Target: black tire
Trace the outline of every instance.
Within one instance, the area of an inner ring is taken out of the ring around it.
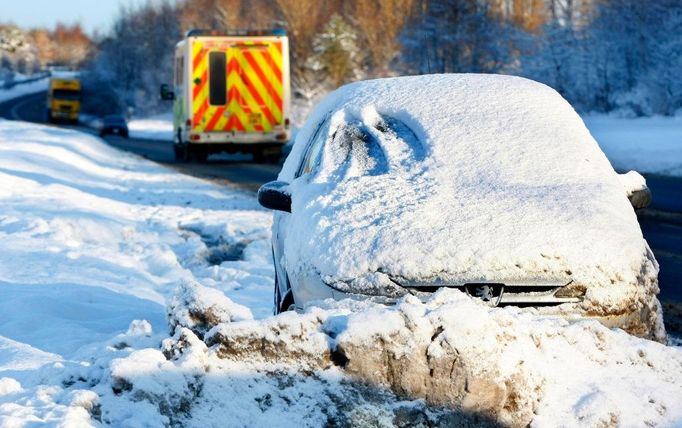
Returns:
[[[278,164],[280,160],[282,153],[282,147],[270,147],[265,149],[254,149],[253,156],[254,162],[259,163],[267,163]]]
[[[253,157],[253,161],[256,163],[265,163],[266,158],[262,150],[254,150],[252,153]]]
[[[274,164],[278,164],[282,155],[282,147],[273,147],[266,150],[267,154],[264,155],[265,159],[266,162],[269,163]]]
[[[279,289],[278,281],[278,277],[276,273],[275,274],[274,292],[273,313],[274,315],[278,315],[280,312],[280,307],[281,297]]]
[[[295,310],[295,303],[291,289],[290,289],[284,297],[280,308],[280,313],[282,312],[291,311]]]
[[[187,160],[187,155],[185,145],[181,144],[174,144],[173,147],[174,157],[176,162],[186,162]]]
[[[286,288],[289,288],[283,298],[280,291],[278,276],[275,271],[274,298],[274,302],[273,311],[274,315],[291,310],[295,307],[295,303],[292,292],[290,286]],[[288,275],[287,280],[288,282]]]
[[[174,158],[176,162],[184,162],[187,160],[187,156],[185,148],[186,145],[182,142],[181,134],[181,130],[179,128],[177,131],[176,138],[173,145]]]
[[[185,147],[187,160],[190,162],[202,163],[206,161],[208,156],[207,152],[200,147],[194,147],[190,144],[186,144]]]
[[[196,162],[200,163],[204,163],[207,161],[208,157],[208,153],[204,150],[195,150],[194,159],[195,157]]]

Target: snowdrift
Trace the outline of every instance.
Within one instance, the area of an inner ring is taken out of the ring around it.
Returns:
[[[321,382],[338,374],[376,394],[395,394],[395,399],[425,400],[436,421],[448,414],[449,421],[492,423],[513,426],[555,426],[558,420],[567,426],[628,425],[675,425],[682,421],[682,409],[677,398],[682,390],[682,354],[679,349],[640,339],[591,321],[570,324],[564,319],[523,312],[515,308],[493,309],[454,290],[442,290],[425,303],[409,295],[394,307],[354,301],[328,302],[303,314],[289,313],[260,321],[221,322],[204,334],[205,330],[198,331],[204,338],[203,343],[188,329],[179,327],[172,343],[190,344],[193,350],[176,353],[171,359],[186,364],[196,350],[201,348],[200,357],[228,361],[220,373],[226,376],[236,376],[236,367],[279,378],[304,375]],[[234,304],[229,302],[221,311],[228,313],[235,311]],[[379,418],[381,411],[375,409],[364,417]],[[291,394],[282,387],[273,394]],[[191,301],[192,306],[201,306],[200,299]],[[206,374],[206,383],[217,374]]]

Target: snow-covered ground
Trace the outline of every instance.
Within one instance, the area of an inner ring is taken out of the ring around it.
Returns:
[[[235,301],[249,305],[257,317],[270,314],[272,271],[268,257],[270,215],[261,210],[251,196],[184,176],[108,147],[98,139],[75,132],[0,120],[0,315],[0,377],[9,376],[22,383],[22,395],[4,393],[12,381],[0,380],[0,427],[16,415],[26,420],[35,410],[44,418],[57,403],[56,393],[62,399],[60,371],[54,367],[77,365],[106,350],[106,345],[94,345],[126,332],[133,319],[146,319],[144,330],[149,329],[162,334],[166,332],[165,304],[181,280],[195,281],[227,291]],[[48,362],[55,374],[45,378],[34,370]],[[46,394],[40,403],[28,404],[33,394]],[[55,384],[43,393],[39,383]]]
[[[272,278],[269,243],[271,215],[257,207],[252,195],[191,178],[113,149],[94,137],[71,131],[0,120],[0,380],[0,427],[44,424],[138,426],[188,425],[194,426],[280,426],[442,424],[500,422],[515,425],[554,426],[559,420],[566,425],[682,425],[682,350],[611,331],[594,322],[572,323],[510,309],[491,309],[456,292],[438,293],[426,304],[407,297],[395,308],[365,303],[327,303],[304,314],[289,313],[270,318]]]
[[[15,86],[9,89],[4,89],[0,90],[0,102],[6,101],[22,96],[40,92],[47,90],[48,86],[49,78],[39,80],[28,83],[22,83]]]
[[[676,176],[682,176],[682,116],[670,117],[628,118],[621,118],[603,115],[590,115],[583,118],[590,131],[615,168],[622,171],[635,170],[644,173],[651,173]]]

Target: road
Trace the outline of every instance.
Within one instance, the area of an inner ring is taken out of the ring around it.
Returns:
[[[660,264],[659,282],[661,290],[660,299],[664,301],[682,303],[682,179],[676,178],[646,175],[647,182],[652,191],[653,201],[649,209],[638,213],[640,224],[644,235]],[[125,139],[115,136],[107,136],[106,141],[111,145],[137,154],[187,174],[254,191],[263,183],[275,179],[280,167],[279,165],[265,165],[252,163],[249,157],[223,157],[200,164],[178,163],[174,161],[171,143],[162,141],[132,139]],[[37,122],[44,122],[45,115],[44,108],[45,93],[40,93],[19,98],[0,104],[0,117]],[[94,132],[85,128],[77,128],[89,132]]]

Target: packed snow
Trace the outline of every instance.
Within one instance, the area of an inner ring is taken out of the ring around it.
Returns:
[[[592,134],[615,168],[621,171],[635,170],[644,173],[651,173],[665,175],[682,176],[682,115],[667,117],[624,118],[602,115],[589,115],[584,118],[586,124]]]
[[[436,293],[426,303],[408,296],[392,307],[357,301],[323,302],[301,314],[291,312],[271,317],[273,273],[270,257],[271,215],[257,207],[253,195],[192,178],[111,148],[96,138],[78,132],[0,120],[0,314],[0,426],[52,425],[75,426],[223,426],[227,420],[234,426],[397,426],[510,425],[555,426],[559,419],[567,425],[682,425],[682,350],[611,330],[594,321],[571,323],[559,318],[511,308],[491,308],[452,289]]]
[[[384,293],[391,283],[437,285],[463,285],[469,283],[556,284],[586,289],[585,300],[573,305],[578,313],[608,316],[636,313],[636,321],[627,329],[649,337],[661,337],[660,306],[656,299],[658,267],[644,239],[623,184],[575,111],[556,91],[542,84],[511,76],[450,74],[392,78],[350,84],[330,94],[310,116],[278,178],[291,183],[292,213],[280,231],[284,237],[284,264],[289,275],[318,274],[324,282],[341,291],[365,294]],[[296,169],[304,155],[305,144],[317,131],[316,138],[323,142],[318,169],[296,178]],[[406,293],[399,286],[390,291]],[[327,125],[318,126],[327,117]]]

